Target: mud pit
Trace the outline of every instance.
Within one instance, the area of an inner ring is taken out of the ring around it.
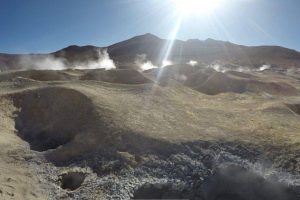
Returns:
[[[73,190],[71,191],[75,190],[81,186],[85,179],[85,174],[78,172],[71,172],[61,175],[61,187],[62,189]]]
[[[56,88],[48,88],[30,91],[15,95],[12,97],[15,105],[19,110],[15,119],[15,126],[19,136],[28,142],[33,150],[40,151],[45,151],[50,149],[54,149],[69,142],[88,125],[90,119],[93,115],[92,104],[89,99],[80,93],[73,90],[62,88]]]

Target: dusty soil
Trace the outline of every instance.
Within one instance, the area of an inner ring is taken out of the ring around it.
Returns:
[[[252,199],[300,199],[300,125],[299,107],[300,101],[299,90],[300,86],[298,77],[278,73],[258,72],[247,74],[238,72],[220,74],[213,71],[194,73],[193,70],[170,69],[163,85],[153,74],[132,71],[88,71],[70,70],[58,72],[51,72],[47,78],[47,71],[33,73],[41,74],[42,78],[30,76],[26,73],[5,73],[0,81],[0,144],[1,148],[0,199],[130,199],[173,198],[210,200],[217,199],[245,200]],[[215,92],[210,94],[193,86],[204,87],[199,77],[208,78]],[[236,87],[235,82],[247,83],[243,92],[228,90]],[[191,75],[193,87],[176,75]],[[251,196],[244,188],[249,188],[259,196]],[[217,75],[219,81],[226,80],[221,83],[212,80]],[[64,74],[68,79],[61,78],[56,74]],[[260,83],[251,88],[249,84]],[[227,189],[226,185],[235,185]],[[200,76],[195,80],[195,74]]]
[[[24,143],[15,133],[13,118],[13,113],[12,113],[15,109],[11,102],[4,98],[0,98],[0,118],[1,122],[0,127],[0,146],[1,150],[0,152],[1,156],[0,169],[0,199],[25,199],[29,200],[34,199],[46,199],[49,193],[45,191],[43,184],[41,184],[39,175],[36,173],[36,169],[26,160],[33,156],[29,148],[28,144]]]

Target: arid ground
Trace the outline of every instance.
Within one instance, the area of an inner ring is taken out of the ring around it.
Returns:
[[[0,77],[0,155],[0,199],[169,199],[235,200],[270,199],[300,199],[300,72],[296,70],[292,73],[282,70],[272,70],[239,72],[235,71],[218,72],[210,68],[175,65],[166,67],[162,70],[155,69],[141,72],[132,69],[94,70],[84,70],[42,71],[34,70],[1,72]]]

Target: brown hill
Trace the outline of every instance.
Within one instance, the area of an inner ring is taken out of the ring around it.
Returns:
[[[288,83],[277,80],[276,81],[267,77],[262,78],[252,74],[234,71],[228,71],[224,73],[218,72],[211,68],[195,67],[188,65],[172,65],[159,69],[154,69],[145,71],[146,76],[150,77],[161,85],[165,86],[171,84],[174,80],[202,93],[210,95],[214,95],[227,92],[240,93],[250,92],[255,93],[268,93],[273,95],[288,96],[295,96],[299,94],[298,90],[294,87]]]

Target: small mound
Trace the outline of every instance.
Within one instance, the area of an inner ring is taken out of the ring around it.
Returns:
[[[205,71],[205,73],[201,74],[200,73],[199,79],[195,78],[193,78],[197,80],[193,82],[200,84],[199,85],[195,85],[193,86],[196,90],[209,95],[216,95],[216,94],[229,92],[240,93],[246,92],[246,87],[247,83],[243,80],[234,78],[220,72],[212,72],[209,76],[209,72]]]
[[[31,85],[36,85],[41,84],[41,82],[31,79],[20,77],[16,77],[18,78],[13,79],[13,82],[15,86],[21,87],[25,87]]]
[[[283,104],[276,104],[272,105],[273,104],[264,106],[258,108],[258,110],[262,111],[263,113],[278,114],[291,114],[293,113],[288,107]]]
[[[170,65],[162,68],[156,69],[147,70],[145,73],[153,77],[153,79],[157,80],[159,83],[159,84],[164,86],[169,84],[168,83],[173,80],[175,80],[184,83],[187,79],[187,77],[195,71],[195,68],[193,66],[185,64],[179,64],[175,65]]]
[[[19,77],[35,80],[40,81],[67,81],[72,80],[75,78],[61,71],[47,70],[29,70],[27,71],[21,71],[9,72],[1,73],[0,76],[0,81],[11,81],[16,78]]]
[[[179,64],[175,65],[170,65],[165,67],[160,70],[161,76],[172,77],[176,75],[188,75],[194,72],[195,68],[193,66],[185,64]]]
[[[106,82],[122,84],[140,84],[151,83],[152,81],[145,77],[139,72],[135,70],[129,69],[116,69],[112,70],[94,70],[90,71],[83,75],[80,79],[83,80],[93,80]]]
[[[47,87],[33,90],[26,90],[25,92],[9,95],[18,111],[15,118],[15,126],[18,136],[29,143],[31,149],[36,151],[43,152],[47,160],[58,166],[62,166],[75,159],[84,159],[85,155],[97,152],[101,147],[114,148],[137,152],[150,151],[156,151],[169,152],[165,149],[166,145],[165,142],[148,138],[134,133],[132,130],[122,130],[122,136],[120,139],[119,134],[110,134],[121,130],[110,125],[111,120],[108,112],[101,114],[99,112],[101,108],[95,106],[89,98],[76,90],[60,87]]]
[[[240,72],[221,73],[211,69],[203,69],[205,70],[200,70],[190,76],[188,76],[186,82],[185,80],[185,85],[205,94],[212,95],[217,95],[217,94],[230,92],[237,93],[251,92],[258,93],[263,93],[261,92],[268,93],[274,95],[291,96],[298,95],[297,89],[290,85],[286,83],[280,82],[268,82],[264,81],[256,80],[254,76],[245,74]]]
[[[71,172],[61,175],[61,187],[62,189],[73,190],[71,191],[75,190],[81,186],[85,179],[85,174],[80,172]]]
[[[226,71],[225,74],[231,75],[242,78],[255,78],[255,76],[251,74],[247,73],[240,72],[238,71]]]
[[[285,185],[275,182],[268,181],[254,173],[246,170],[246,169],[236,166],[226,166],[228,167],[218,169],[213,175],[207,178],[202,186],[201,190],[205,198],[203,199],[212,200],[274,200],[297,200],[296,194],[295,194]]]
[[[94,115],[93,112],[93,106],[90,100],[82,94],[76,91],[70,89],[55,87],[48,88],[44,88],[32,91],[27,91],[23,93],[13,95],[12,98],[16,107],[20,110],[15,120],[15,126],[19,136],[28,142],[33,150],[41,151],[45,151],[49,149],[54,149],[69,142],[89,124]]]
[[[213,69],[209,68],[205,69],[201,69],[197,71],[190,75],[185,83],[185,85],[190,87],[195,88],[197,86],[204,84],[212,74],[217,73],[218,72]]]
[[[300,115],[300,103],[296,104],[287,104],[288,107],[295,113],[299,115]]]
[[[264,92],[274,95],[287,96],[295,96],[299,94],[298,90],[292,86],[286,83],[280,82],[272,82],[254,81],[250,80],[252,81],[248,81],[247,88],[248,91],[257,93]]]

